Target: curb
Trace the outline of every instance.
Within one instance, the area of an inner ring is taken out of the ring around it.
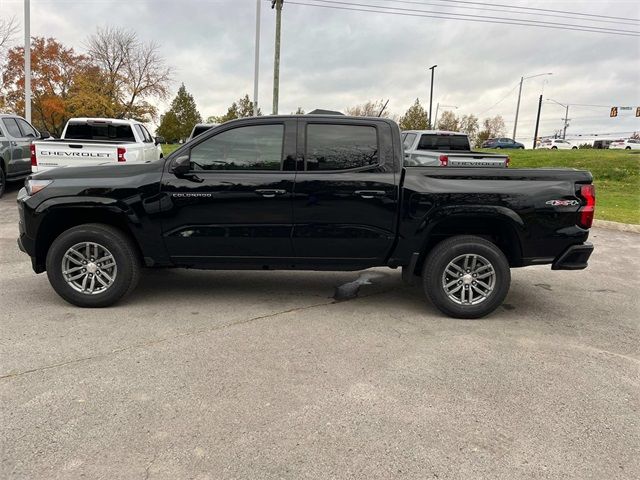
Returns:
[[[640,235],[640,225],[623,223],[603,220],[594,219],[593,224],[594,227],[624,232],[639,233]]]

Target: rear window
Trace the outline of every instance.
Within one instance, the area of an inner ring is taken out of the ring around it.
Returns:
[[[127,142],[134,142],[135,138],[131,126],[126,124],[122,125],[107,124],[85,123],[80,122],[76,123],[70,123],[67,127],[65,139],[90,140],[118,141]]]
[[[466,151],[470,150],[470,147],[468,139],[465,135],[449,135],[427,134],[423,134],[420,139],[417,149],[420,150],[433,150],[456,151]]]

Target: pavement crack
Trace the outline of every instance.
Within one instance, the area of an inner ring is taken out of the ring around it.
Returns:
[[[285,314],[303,311],[323,306],[327,306],[337,303],[331,298],[324,301],[300,307],[296,307],[267,314],[265,314],[220,325],[180,333],[172,336],[134,344],[114,349],[110,351],[90,356],[83,357],[12,373],[0,375],[0,380],[16,378],[32,373],[36,373],[98,359],[106,358],[113,355],[140,348],[144,348],[168,342],[185,337],[194,336],[217,331]],[[360,298],[365,298],[370,296],[389,292],[394,289],[390,289],[384,291],[376,292],[361,296]]]

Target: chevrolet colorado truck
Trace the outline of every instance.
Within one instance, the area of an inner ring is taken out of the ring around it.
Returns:
[[[402,268],[404,281],[420,281],[427,297],[444,313],[459,318],[479,318],[500,306],[510,287],[510,268],[547,264],[553,269],[585,269],[593,247],[587,240],[594,213],[595,195],[590,172],[568,169],[449,168],[404,166],[401,133],[396,123],[384,118],[329,116],[267,116],[230,121],[210,129],[165,158],[147,164],[56,169],[31,176],[19,194],[19,247],[30,256],[35,273],[46,272],[53,288],[66,301],[82,307],[108,307],[134,289],[142,267],[180,267],[206,269],[282,269],[355,271],[372,267]]]
[[[99,118],[72,118],[67,122],[60,139],[45,141],[34,141],[31,146],[31,169],[35,173],[59,167],[80,166],[89,166],[113,163],[139,163],[148,162],[162,158],[161,142],[160,137],[153,138],[143,124],[134,120]]]
[[[487,167],[508,168],[510,160],[509,156],[495,153],[472,151],[468,135],[458,132],[438,130],[410,130],[402,132],[402,137],[404,149],[404,165],[409,166],[431,166],[454,167]]]

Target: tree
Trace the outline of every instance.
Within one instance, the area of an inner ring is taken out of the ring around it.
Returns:
[[[490,138],[494,138],[504,136],[505,132],[505,124],[502,116],[498,115],[492,118],[488,118],[483,121],[483,128],[478,134],[475,140],[475,146],[480,147],[484,141]]]
[[[159,46],[153,42],[141,42],[135,32],[115,27],[97,28],[97,32],[87,38],[87,51],[92,61],[100,70],[104,82],[104,91],[115,111],[115,117],[120,118],[130,117],[147,122],[156,116],[156,108],[148,101],[155,98],[166,98],[172,72],[159,52]]]
[[[438,120],[436,128],[440,130],[453,131],[459,131],[459,121],[455,114],[451,111],[444,111]]]
[[[228,108],[227,113],[221,116],[210,116],[207,120],[208,123],[222,123],[239,118],[244,118],[253,116],[253,103],[250,99],[248,94],[245,94],[245,96],[232,103],[232,105]],[[261,111],[258,107],[258,116],[262,115]]]
[[[19,29],[19,25],[15,19],[15,16],[7,19],[0,19],[0,54],[7,50],[9,45],[13,40]]]
[[[382,110],[385,104],[384,100],[374,101],[369,100],[363,104],[356,105],[345,109],[347,115],[352,116],[362,116],[377,117]],[[382,117],[389,118],[389,114],[388,110],[384,110],[381,115]]]
[[[401,130],[425,130],[428,126],[428,114],[421,105],[418,98],[417,98],[415,102],[405,113],[400,119],[399,123]]]
[[[178,90],[176,97],[172,101],[170,108],[162,117],[157,133],[162,136],[170,143],[175,143],[179,140],[187,139],[195,124],[202,122],[202,118],[197,109],[193,96],[187,92],[184,82]]]
[[[301,108],[303,107],[298,107],[296,111],[291,114],[294,115],[304,115],[305,113],[304,109]]]
[[[31,56],[32,116],[35,126],[40,129],[49,131],[57,135],[61,133],[67,120],[71,116],[70,101],[75,80],[89,68],[88,57],[76,54],[72,48],[67,48],[53,38],[33,37],[31,47]],[[2,75],[3,95],[6,102],[5,108],[21,114],[24,110],[24,47],[14,47],[8,51],[6,66]]]
[[[474,144],[476,138],[478,133],[479,127],[478,118],[472,114],[467,115],[463,115],[459,122],[459,131],[464,133],[468,135],[471,144]]]

